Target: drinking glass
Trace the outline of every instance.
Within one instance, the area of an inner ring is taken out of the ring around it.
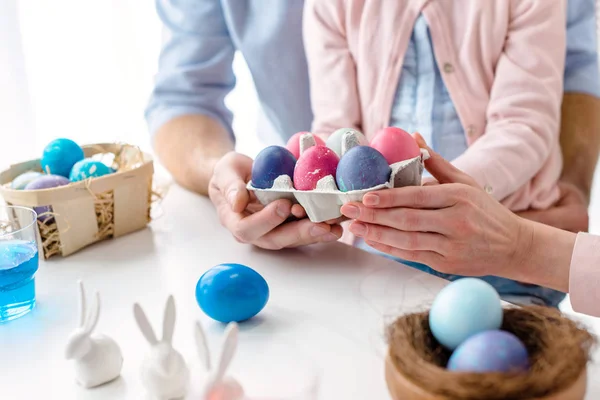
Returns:
[[[39,262],[36,231],[37,227],[36,221],[37,215],[35,211],[29,208],[14,206],[0,206],[0,323],[8,322],[26,314],[35,307],[35,280],[34,276],[38,269]]]

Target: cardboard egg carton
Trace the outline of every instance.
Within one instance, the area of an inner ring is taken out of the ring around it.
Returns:
[[[351,202],[360,202],[366,193],[387,188],[395,188],[409,186],[420,186],[424,167],[424,161],[429,158],[428,152],[422,149],[420,156],[390,165],[391,173],[389,182],[366,189],[343,192],[338,189],[334,177],[330,175],[324,177],[317,182],[316,189],[311,191],[295,190],[290,176],[282,175],[275,179],[273,186],[269,189],[258,189],[252,186],[252,182],[248,182],[247,189],[254,192],[258,200],[264,205],[280,199],[287,199],[302,206],[305,210],[309,219],[313,222],[322,222],[338,218],[342,216],[340,209],[342,205]],[[359,139],[351,133],[344,135],[342,143],[342,155],[352,147],[359,145]],[[301,153],[310,147],[316,145],[315,141],[310,133],[302,137],[300,143]]]

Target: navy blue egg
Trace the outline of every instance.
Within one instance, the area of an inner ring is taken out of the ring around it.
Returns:
[[[274,180],[281,175],[287,175],[292,179],[294,174],[294,170],[297,160],[291,152],[285,148],[280,146],[269,146],[259,153],[254,161],[252,169],[252,186],[259,189],[267,189],[272,188]]]
[[[73,166],[76,163],[84,158],[84,153],[81,147],[76,143],[69,139],[61,138],[50,142],[45,148],[41,160],[40,160],[43,171],[49,174],[58,175],[68,177]]]
[[[265,279],[256,271],[246,266],[239,264],[221,264],[212,268],[203,274],[196,285],[196,299],[200,307],[206,315],[215,320],[224,323],[245,321],[255,316],[265,307],[269,298],[269,288]]]
[[[343,192],[366,189],[388,182],[391,174],[391,169],[383,155],[374,148],[366,146],[356,146],[347,151],[341,158],[337,168],[336,179],[338,188]]]

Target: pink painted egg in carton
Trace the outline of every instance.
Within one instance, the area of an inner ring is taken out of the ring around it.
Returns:
[[[380,130],[369,144],[364,135],[355,129],[341,129],[335,132],[328,138],[326,145],[314,135],[308,132],[294,135],[288,143],[287,147],[271,146],[260,152],[253,163],[252,179],[247,185],[248,190],[253,191],[260,202],[265,205],[280,199],[288,199],[303,206],[311,222],[321,222],[341,217],[340,207],[344,204],[354,201],[361,201],[366,193],[380,189],[420,185],[424,167],[424,161],[430,157],[427,151],[419,148],[411,135],[400,129],[391,127]],[[299,147],[299,159],[291,152]]]

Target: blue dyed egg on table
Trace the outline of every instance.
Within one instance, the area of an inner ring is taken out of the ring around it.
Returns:
[[[385,183],[389,181],[391,173],[391,169],[383,155],[373,148],[366,146],[355,146],[346,152],[341,158],[337,168],[336,179],[337,185],[341,192],[346,192],[356,190],[368,189]]]
[[[94,178],[99,177],[113,173],[113,170],[105,164],[99,161],[88,158],[80,161],[75,164],[72,169],[69,178],[73,182],[84,180],[90,178]]]
[[[58,175],[66,177],[69,177],[72,167],[79,161],[84,159],[84,153],[82,148],[76,143],[70,139],[60,138],[49,143],[45,148],[40,162],[43,171],[49,174]]]
[[[267,189],[272,188],[274,180],[281,175],[287,175],[292,179],[294,175],[294,169],[297,161],[293,154],[286,148],[279,146],[269,146],[261,151],[257,156],[253,163],[252,170],[252,187],[260,189]]]
[[[42,173],[34,171],[29,171],[20,175],[13,179],[11,183],[11,188],[17,190],[23,190],[31,182],[43,175]]]
[[[246,266],[239,264],[222,264],[214,267],[203,274],[196,285],[196,299],[200,307],[210,318],[224,323],[245,321],[255,316],[265,307],[269,298],[269,288],[265,279],[256,271]]]
[[[471,337],[464,342],[454,351],[449,360],[447,368],[452,371],[483,373],[496,372],[506,373],[509,372],[526,372],[529,368],[529,358],[527,350],[524,344],[513,334],[505,331],[494,330],[479,333]]]
[[[459,345],[470,337],[478,333],[489,330],[495,330],[501,327],[503,319],[503,311],[500,298],[495,289],[485,281],[474,278],[463,278],[451,283],[440,291],[433,302],[429,315],[429,324],[433,335],[442,345],[451,350],[456,349]]]
[[[25,186],[24,190],[40,190],[54,188],[67,185],[71,183],[70,180],[63,176],[57,175],[42,175]],[[38,220],[45,223],[50,223],[53,219],[52,215],[46,213],[52,212],[50,206],[37,206],[39,207],[34,207],[34,211],[38,214]]]

